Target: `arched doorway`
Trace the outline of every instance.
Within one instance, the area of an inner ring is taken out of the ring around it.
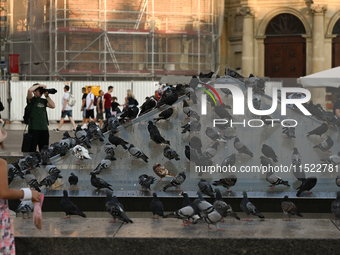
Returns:
[[[276,16],[270,21],[266,29],[266,39],[264,40],[265,48],[265,76],[272,78],[297,78],[306,75],[306,40],[301,35],[306,33],[304,26],[300,20],[295,15],[284,13]],[[289,86],[288,84],[284,83],[283,86]]]
[[[333,29],[332,34],[338,35],[336,36],[338,37],[333,38],[332,43],[332,67],[335,67],[340,66],[340,19],[338,19],[338,20],[334,26]]]

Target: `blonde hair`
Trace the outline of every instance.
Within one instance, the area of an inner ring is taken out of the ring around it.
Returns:
[[[136,98],[135,97],[133,93],[132,90],[128,89],[127,92],[128,97]]]

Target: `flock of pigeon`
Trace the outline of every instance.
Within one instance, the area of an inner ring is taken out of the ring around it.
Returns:
[[[188,96],[193,105],[197,104],[196,88],[210,78],[212,73],[198,77],[193,77],[189,85],[179,84],[175,87],[167,86],[158,102],[154,96],[148,97],[140,109],[130,109],[118,117],[111,117],[105,121],[102,130],[93,122],[88,124],[88,129],[81,129],[80,125],[76,128],[75,137],[71,137],[66,130],[61,140],[49,146],[45,146],[40,153],[36,152],[29,154],[14,164],[8,164],[8,180],[10,184],[15,176],[23,178],[30,187],[39,191],[42,186],[50,187],[61,177],[59,168],[49,163],[49,159],[56,155],[65,156],[70,149],[77,161],[90,159],[91,139],[97,139],[104,143],[105,138],[103,133],[109,132],[108,143],[103,144],[106,156],[91,173],[91,185],[98,190],[106,188],[113,192],[112,185],[97,176],[102,170],[110,168],[111,162],[115,160],[115,148],[119,146],[128,151],[130,155],[147,163],[149,158],[141,149],[117,136],[117,128],[128,121],[144,114],[165,105],[170,107],[160,112],[157,118],[148,121],[147,128],[151,139],[156,145],[165,144],[163,155],[170,160],[180,160],[180,155],[171,147],[170,142],[162,136],[156,124],[159,121],[168,121],[174,111],[171,106],[182,96]],[[188,222],[195,223],[199,220],[204,220],[207,224],[217,225],[224,217],[229,216],[239,219],[231,207],[224,202],[219,189],[213,190],[210,184],[202,178],[198,184],[199,189],[198,198],[193,203],[189,200],[186,193],[182,192],[184,197],[183,208],[169,215],[163,215],[163,207],[155,192],[150,206],[154,215],[158,215],[166,218],[171,217],[182,218],[184,226]],[[238,137],[223,135],[211,127],[207,127],[205,134],[212,140],[213,144],[203,152],[202,140],[196,136],[191,137],[189,144],[185,146],[184,154],[189,161],[201,166],[209,166],[213,164],[211,159],[217,154],[219,143],[227,143],[227,140],[234,139],[234,147],[239,153],[253,157],[254,155]],[[295,146],[291,157],[292,163],[299,171],[294,171],[294,175],[301,184],[298,188],[297,196],[306,191],[310,191],[317,183],[317,177],[306,177],[301,165],[301,155]],[[163,187],[163,192],[172,187],[179,189],[181,185],[187,179],[184,171],[177,174],[172,173],[160,163],[156,162],[152,166],[154,173],[161,179],[168,176],[172,177],[171,182]],[[181,127],[183,133],[201,131],[200,116],[189,104],[187,100],[183,100],[183,112],[191,121]],[[125,213],[123,207],[112,193],[107,191],[106,209],[115,219],[117,218],[127,223],[132,223]],[[256,109],[261,109],[261,96],[264,92],[264,81],[251,75],[245,85],[253,87],[253,104]],[[278,162],[278,158],[273,148],[263,143],[261,151],[265,155],[260,157],[261,166],[273,166],[273,162]],[[69,199],[66,189],[60,204],[67,216],[74,215],[86,216]],[[212,99],[208,100],[217,115],[221,118],[230,120],[234,117],[227,111],[232,107],[224,104],[217,106]],[[240,206],[247,215],[255,215],[261,218],[265,218],[248,199],[246,192]],[[236,184],[238,178],[234,175],[230,175],[213,182],[213,186],[222,186],[228,189]],[[272,188],[278,185],[289,186],[289,181],[285,181],[272,171],[268,171],[266,177]],[[282,203],[282,210],[288,215],[302,216],[294,204],[285,197]],[[157,179],[145,173],[139,176],[138,181],[143,189],[148,189]],[[45,170],[49,175],[39,182],[30,170],[41,165],[46,165]],[[326,152],[335,144],[329,135],[324,141],[313,147]],[[324,123],[319,127],[309,132],[306,136],[315,135],[320,136],[328,131],[328,124]],[[325,160],[327,164],[337,166],[340,162],[340,152],[336,155],[332,155]],[[236,162],[236,154],[234,153],[223,160],[222,166],[234,166]],[[284,127],[283,132],[290,139],[295,138],[295,127]],[[338,219],[340,216],[340,197],[332,205],[332,210]],[[270,116],[260,116],[267,127],[275,123]],[[77,185],[78,177],[72,172],[68,180],[71,185]],[[29,207],[28,203],[22,202],[17,211],[23,212]],[[213,205],[204,200],[203,194],[216,199]],[[216,125],[222,131],[231,127],[229,123]],[[227,96],[232,93],[227,89],[220,89]],[[340,187],[340,175],[336,180],[336,184]],[[309,103],[309,108],[313,105]]]

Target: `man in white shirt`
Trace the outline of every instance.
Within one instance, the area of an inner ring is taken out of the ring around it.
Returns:
[[[84,128],[85,128],[87,123],[90,121],[90,118],[94,119],[94,95],[91,91],[91,86],[90,86],[86,89],[88,89],[88,93],[86,99],[86,117],[85,124],[81,127]]]
[[[62,110],[61,117],[59,125],[57,129],[54,129],[54,131],[59,132],[61,128],[64,123],[64,119],[67,115],[73,127],[73,131],[75,131],[76,127],[75,123],[72,117],[72,105],[71,107],[68,103],[68,100],[70,96],[69,89],[71,88],[67,85],[65,85],[64,90],[65,93],[62,99]]]

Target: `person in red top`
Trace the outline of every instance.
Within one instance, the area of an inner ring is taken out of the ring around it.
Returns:
[[[113,91],[113,86],[109,86],[108,88],[108,92],[104,95],[103,103],[105,110],[106,115],[106,119],[109,119],[107,118],[111,117],[111,103],[112,99],[111,94]]]

